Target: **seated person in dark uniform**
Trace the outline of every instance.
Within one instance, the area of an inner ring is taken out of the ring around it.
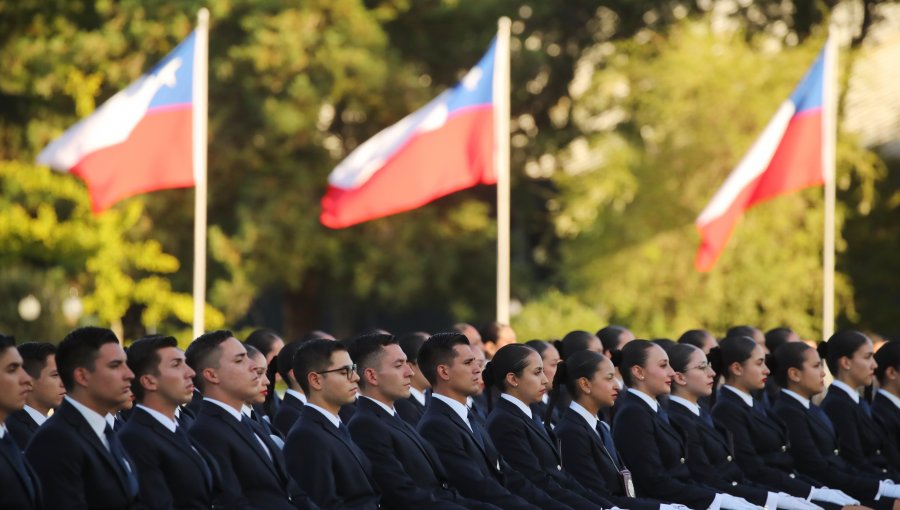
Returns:
[[[25,405],[27,396],[31,389],[29,376],[23,368],[23,360],[16,349],[13,337],[0,334],[0,508],[14,510],[38,510],[42,508],[41,487],[37,476],[8,431],[4,422],[11,414],[21,410]]]
[[[413,370],[408,397],[395,402],[395,407],[400,417],[415,428],[425,411],[426,403],[426,391],[430,390],[430,385],[418,365],[418,353],[422,345],[430,335],[423,332],[414,332],[399,337],[399,344]]]
[[[64,401],[50,418],[37,431],[26,449],[26,455],[42,481],[44,502],[50,509],[123,509],[140,508],[138,484],[133,462],[128,456],[106,418],[124,406],[131,397],[130,385],[134,375],[126,364],[126,354],[112,330],[95,327],[83,327],[70,332],[58,346],[56,358],[59,373],[68,393]]]
[[[194,340],[186,350],[187,363],[196,373],[194,382],[204,394],[204,401],[189,431],[191,437],[212,455],[220,470],[222,481],[221,501],[227,507],[287,510],[298,508],[315,508],[287,473],[282,452],[266,433],[252,420],[241,413],[241,406],[259,393],[258,383],[259,377],[254,364],[248,359],[245,347],[228,331],[221,330],[204,334]]]
[[[357,410],[348,426],[352,438],[372,463],[374,477],[384,496],[384,503],[391,508],[412,510],[422,508],[457,510],[465,508],[497,509],[492,505],[465,499],[449,486],[447,475],[435,451],[418,433],[415,429],[401,418],[394,405],[407,398],[413,371],[395,337],[388,334],[373,334],[357,338],[351,344],[349,351],[358,371],[362,396],[358,401]]]
[[[51,410],[56,409],[62,401],[65,394],[65,389],[59,376],[56,364],[56,346],[47,342],[28,342],[18,346],[19,352],[23,358],[24,368],[30,377],[33,390],[29,393],[25,407],[21,410],[14,413],[8,418],[7,427],[23,451],[26,447],[28,442],[32,436],[47,419]]]
[[[307,400],[301,387],[294,376],[292,364],[294,354],[304,341],[300,340],[288,343],[279,353],[275,360],[278,373],[287,386],[287,389],[276,413],[272,423],[282,436],[286,437],[290,429],[299,417]]]
[[[122,443],[134,462],[138,477],[142,502],[150,509],[176,509],[211,508],[218,490],[217,467],[209,454],[178,425],[175,414],[178,408],[192,399],[194,371],[188,366],[175,338],[163,336],[151,336],[136,340],[128,350],[128,364],[136,376],[131,385],[136,404],[131,415],[119,434]]]
[[[290,474],[309,494],[314,502],[324,509],[346,509],[373,510],[378,509],[381,497],[372,474],[372,466],[365,454],[354,444],[347,428],[338,415],[340,407],[356,400],[358,375],[343,343],[320,339],[304,343],[296,352],[294,358],[294,373],[307,396],[308,401],[299,419],[289,433],[284,447]]]

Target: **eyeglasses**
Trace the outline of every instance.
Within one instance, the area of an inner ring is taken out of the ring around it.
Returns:
[[[351,365],[345,366],[333,369],[321,371],[315,373],[322,375],[329,373],[338,373],[346,377],[348,381],[352,379],[353,374],[357,371],[357,367],[356,363]]]
[[[711,366],[708,362],[704,362],[694,367],[687,368],[686,370],[692,370],[696,369],[698,370],[705,371],[711,368]]]

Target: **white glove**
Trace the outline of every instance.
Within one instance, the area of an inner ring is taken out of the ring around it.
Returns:
[[[720,509],[729,510],[764,510],[764,508],[753,504],[742,498],[723,493],[717,495],[720,496]]]
[[[889,480],[881,480],[879,488],[879,494],[884,497],[893,498],[900,498],[900,485],[895,485],[893,481]]]
[[[823,510],[823,508],[813,503],[801,498],[794,497],[789,494],[781,492],[777,494],[777,508],[785,510]]]
[[[807,500],[816,500],[843,506],[852,505],[859,505],[860,502],[839,490],[832,489],[825,487],[817,488],[813,487]]]

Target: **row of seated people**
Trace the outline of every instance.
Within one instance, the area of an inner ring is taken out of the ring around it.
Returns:
[[[900,493],[888,434],[878,434],[877,456],[861,445],[864,464],[845,448],[848,421],[869,427],[881,405],[867,411],[855,388],[868,384],[876,365],[870,341],[858,332],[835,335],[825,346],[826,360],[837,379],[821,410],[809,400],[823,390],[824,370],[817,351],[801,343],[779,347],[773,359],[775,378],[784,391],[767,409],[750,395],[763,388],[769,372],[762,349],[751,338],[729,337],[709,354],[688,344],[671,345],[667,352],[651,341],[630,342],[609,359],[591,350],[568,352],[555,371],[548,410],[566,393],[569,403],[554,424],[535,411],[550,386],[541,355],[531,347],[515,343],[498,349],[484,370],[466,336],[458,333],[435,334],[420,344],[414,365],[393,336],[378,332],[343,343],[318,338],[286,349],[276,360],[291,359],[290,370],[280,371],[291,387],[274,418],[275,428],[242,412],[247,403],[259,401],[266,363],[253,363],[246,347],[225,330],[202,335],[183,353],[171,337],[151,337],[134,342],[126,355],[110,330],[83,327],[64,338],[54,358],[68,396],[20,451],[5,427],[0,430],[9,467],[0,462],[0,508],[425,508],[589,509],[600,508],[797,509],[894,506]],[[22,408],[29,388],[20,356],[9,338],[0,345],[0,418]],[[409,401],[414,368],[431,384],[430,395],[415,428],[399,416],[397,403]],[[499,395],[485,421],[466,404],[485,388]],[[879,395],[896,408],[896,389],[890,385],[900,361],[890,358]],[[106,420],[132,397],[138,403],[119,432]],[[709,415],[703,404],[711,396],[716,373],[726,380]],[[298,411],[281,444],[276,430],[285,427],[284,411],[291,406]],[[614,406],[612,428],[603,419],[603,409]],[[191,411],[194,383],[203,396]],[[356,410],[346,426],[340,409]],[[858,443],[873,430],[856,428]],[[890,342],[878,353],[898,353]],[[842,408],[841,391],[853,405]],[[830,399],[838,401],[832,418]]]

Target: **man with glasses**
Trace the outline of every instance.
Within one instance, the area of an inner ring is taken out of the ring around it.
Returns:
[[[338,416],[341,406],[354,402],[358,391],[358,375],[345,346],[341,343],[327,340],[312,340],[302,345],[294,355],[293,364],[294,374],[308,400],[299,418],[288,434],[284,450],[289,473],[310,496],[312,500],[323,508],[373,510],[379,507],[380,495],[372,476],[371,464],[364,454],[352,441],[346,426]]]
[[[202,335],[193,341],[185,352],[187,363],[195,372],[194,384],[202,393],[204,398],[198,414],[189,431],[190,435],[213,456],[220,468],[222,484],[222,503],[228,508],[263,508],[273,510],[316,508],[289,477],[281,451],[266,434],[260,434],[250,420],[240,412],[242,405],[258,393],[258,374],[243,345],[230,331],[221,330]]]

